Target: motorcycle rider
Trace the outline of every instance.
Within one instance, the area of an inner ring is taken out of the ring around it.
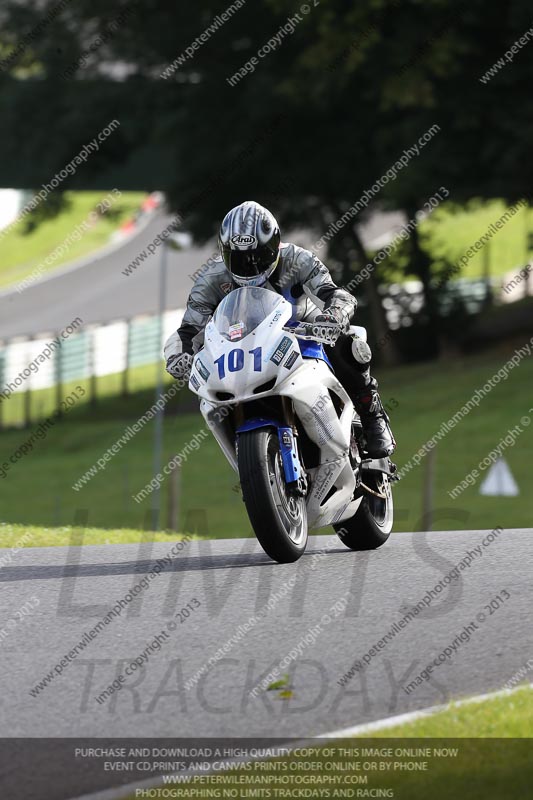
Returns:
[[[346,334],[357,305],[356,299],[347,291],[336,286],[326,266],[311,252],[294,244],[281,242],[279,227],[273,215],[264,207],[253,201],[246,201],[228,212],[222,222],[219,235],[220,258],[199,274],[191,290],[181,325],[167,340],[164,350],[167,371],[175,378],[188,380],[194,354],[202,346],[204,328],[223,297],[238,286],[260,286],[279,293],[293,305],[293,320],[315,323],[332,344],[326,346],[326,351],[337,377],[349,395],[361,420],[369,456],[376,458],[392,455],[395,445],[388,418],[377,391],[378,383],[370,374],[371,350],[364,341]]]

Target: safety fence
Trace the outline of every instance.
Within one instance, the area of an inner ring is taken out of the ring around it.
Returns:
[[[66,386],[79,381],[84,382],[88,392],[88,402],[94,406],[98,403],[101,387],[105,382],[107,395],[111,384],[102,380],[105,376],[118,375],[118,380],[112,383],[113,389],[126,397],[131,392],[130,379],[134,368],[160,363],[164,340],[180,325],[183,309],[166,311],[163,315],[143,315],[102,325],[84,325],[79,318],[62,331],[47,332],[31,337],[21,337],[0,343],[0,428],[30,425],[36,416],[41,416],[39,409],[43,402],[59,412]],[[9,412],[9,403],[19,405],[19,413],[14,417]]]

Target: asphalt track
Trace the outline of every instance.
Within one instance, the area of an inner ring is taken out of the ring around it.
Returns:
[[[139,255],[172,220],[172,216],[156,213],[137,233],[110,252],[106,250],[104,254],[75,269],[53,273],[43,281],[37,282],[19,293],[15,289],[0,293],[0,339],[23,335],[32,335],[61,329],[78,316],[87,324],[108,322],[112,320],[128,318],[140,314],[157,312],[159,293],[159,268],[162,248],[160,246],[140,264],[133,274],[124,275],[122,270]],[[213,244],[206,247],[175,251],[168,250],[167,309],[184,308],[192,283],[191,276],[213,252]]]
[[[0,737],[307,737],[502,687],[533,654],[533,630],[529,622],[533,598],[532,579],[524,567],[533,557],[533,529],[504,530],[417,615],[342,687],[337,680],[381,639],[399,619],[487,537],[487,531],[451,531],[392,535],[385,547],[369,553],[351,553],[330,535],[311,538],[306,555],[295,565],[274,565],[252,539],[188,542],[122,613],[99,632],[81,653],[35,697],[29,692],[159,560],[169,553],[173,543],[4,550],[0,578],[2,597],[2,705]],[[107,701],[100,704],[95,699],[162,630],[168,634],[159,651]],[[403,688],[472,622],[478,620],[471,636],[416,689],[408,693]],[[273,691],[249,692],[301,642],[299,653],[279,671],[289,674],[290,698]],[[254,613],[263,615],[188,691],[184,685]],[[12,627],[7,623],[32,596],[40,603]],[[189,603],[196,608],[181,622],[173,615]],[[510,595],[492,612],[487,607],[502,592]],[[261,612],[277,593],[279,598],[268,612]],[[126,779],[111,775],[109,783]]]

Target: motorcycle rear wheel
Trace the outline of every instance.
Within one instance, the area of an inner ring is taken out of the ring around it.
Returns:
[[[249,518],[256,536],[264,551],[274,560],[280,563],[290,563],[299,559],[305,550],[308,536],[305,498],[292,494],[288,489],[285,481],[277,430],[270,428],[263,428],[240,433],[238,444],[238,465],[243,497]]]
[[[348,548],[357,551],[362,551],[376,549],[384,544],[389,538],[393,525],[393,501],[390,481],[388,475],[381,473],[368,473],[364,474],[364,481],[371,489],[385,495],[385,500],[370,494],[366,494],[354,516],[333,526],[341,541]]]

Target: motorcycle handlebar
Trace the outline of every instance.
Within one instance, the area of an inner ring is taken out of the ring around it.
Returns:
[[[318,342],[324,344],[331,344],[331,339],[329,338],[317,336],[316,333],[312,333],[308,332],[308,326],[311,327],[313,323],[304,324],[296,327],[284,326],[283,330],[291,333],[299,339]]]

